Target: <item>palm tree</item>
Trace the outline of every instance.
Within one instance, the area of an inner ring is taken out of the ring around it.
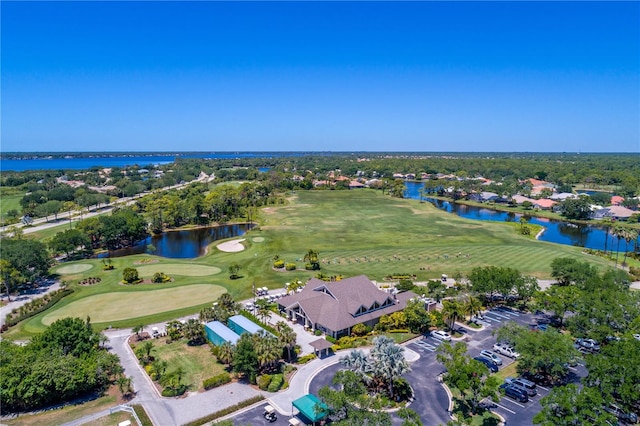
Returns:
[[[347,355],[339,360],[341,364],[353,371],[360,376],[366,381],[364,382],[369,382],[370,380],[369,374],[371,370],[370,360],[364,353],[362,350],[353,350]]]
[[[463,310],[461,304],[456,300],[444,300],[442,303],[443,306],[442,313],[443,318],[447,325],[450,330],[453,330],[455,322],[463,316]]]
[[[231,363],[233,358],[233,351],[234,349],[231,343],[225,341],[217,350],[217,357],[220,362],[224,364],[228,367]]]
[[[282,348],[276,338],[262,330],[254,335],[255,339],[254,344],[256,356],[261,370],[269,369],[280,357],[282,353]]]
[[[463,308],[464,315],[468,315],[470,320],[475,315],[480,314],[482,307],[482,302],[477,298],[469,295],[467,300],[465,302]]]
[[[287,350],[287,360],[291,360],[291,351],[294,346],[295,348],[297,335],[291,327],[283,321],[279,321],[275,326],[275,327],[279,334],[279,341],[282,346]]]
[[[320,269],[319,263],[318,258],[319,260],[319,252],[313,249],[309,249],[307,253],[305,255],[303,260],[308,263],[312,265],[312,269],[317,270],[315,269]]]
[[[395,344],[394,340],[385,336],[379,336],[373,339],[373,345],[369,357],[371,361],[372,374],[379,379],[388,387],[390,397],[394,398],[394,381],[410,370],[408,363],[404,356],[404,347]]]
[[[144,357],[143,359],[145,364],[149,362],[151,358],[151,355],[150,355],[154,348],[154,343],[151,341],[147,341],[141,344],[141,346]]]
[[[626,232],[624,227],[620,225],[615,225],[613,229],[613,234],[617,239],[616,258],[615,263],[615,267],[617,268],[619,252],[619,246],[621,239],[624,239],[625,237]]]
[[[622,265],[625,266],[626,264],[626,260],[628,253],[628,248],[629,244],[633,241],[636,241],[638,238],[638,231],[634,229],[630,228],[625,228],[624,237],[624,238],[626,242],[625,248],[625,252]]]
[[[602,223],[605,230],[605,238],[604,253],[606,256],[610,229],[613,223],[611,219],[612,218],[607,217],[603,219],[602,219],[601,223]]]
[[[262,323],[266,324],[266,319],[270,317],[269,302],[265,299],[258,299],[256,302],[256,315],[261,319]]]
[[[133,327],[132,331],[136,334],[136,339],[139,340],[140,340],[140,333],[144,330],[144,326],[143,324],[139,324],[139,325]]]

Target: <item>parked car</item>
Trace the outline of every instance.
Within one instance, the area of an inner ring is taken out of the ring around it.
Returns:
[[[482,356],[477,356],[473,358],[473,359],[482,363],[488,367],[490,371],[494,373],[498,371],[498,366],[494,362],[489,359]]]
[[[519,388],[508,383],[504,383],[499,386],[500,391],[504,393],[505,395],[518,401],[523,403],[529,400],[527,393],[523,390]]]
[[[518,358],[521,355],[515,351],[512,347],[502,343],[497,343],[493,345],[493,351],[494,351],[501,355],[507,356],[514,359]]]
[[[640,340],[640,334],[634,334],[632,335],[634,339],[639,340]]]
[[[499,366],[502,365],[503,361],[502,360],[498,355],[493,352],[489,350],[481,350],[480,355],[489,359]]]
[[[520,388],[524,390],[529,396],[533,396],[537,395],[536,384],[533,382],[523,378],[514,378],[506,377],[505,382]]]
[[[592,339],[587,339],[579,338],[576,340],[576,344],[580,347],[581,347],[590,351],[597,352],[600,350],[600,344],[596,341]]]
[[[431,336],[439,340],[446,341],[448,342],[451,341],[451,336],[446,332],[441,330],[438,330],[431,332]]]
[[[638,423],[638,418],[636,414],[632,412],[627,412],[622,409],[614,404],[610,404],[606,406],[605,405],[604,410],[616,416],[622,422],[630,424],[634,424]]]

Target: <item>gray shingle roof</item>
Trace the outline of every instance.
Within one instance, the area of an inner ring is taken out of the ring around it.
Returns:
[[[294,307],[297,303],[313,324],[320,324],[331,330],[338,331],[403,309],[410,298],[416,295],[411,292],[399,293],[394,300],[394,296],[379,290],[365,275],[361,275],[333,282],[327,282],[314,278],[310,280],[301,292],[281,298],[279,302],[280,308],[288,309]],[[358,315],[358,310],[363,307],[367,310],[377,302],[380,306],[387,302],[389,305],[371,312]]]

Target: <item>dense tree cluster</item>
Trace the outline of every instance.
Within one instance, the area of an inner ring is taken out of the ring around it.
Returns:
[[[447,371],[444,375],[444,381],[450,386],[458,390],[460,394],[458,402],[468,406],[472,414],[476,414],[480,408],[480,401],[487,397],[497,400],[498,398],[497,392],[498,382],[495,376],[491,375],[487,366],[477,361],[466,355],[467,349],[467,345],[462,342],[458,342],[453,345],[444,342],[439,348],[437,358],[445,367]]]
[[[128,208],[116,209],[110,214],[97,216],[85,219],[78,223],[76,229],[84,234],[89,240],[92,248],[104,248],[112,250],[132,245],[148,236],[147,226],[143,216]]]
[[[65,318],[55,322],[41,334],[34,337],[30,344],[23,346],[17,345],[4,340],[0,341],[0,354],[2,358],[0,365],[0,394],[2,413],[30,410],[64,402],[104,389],[122,370],[117,356],[100,347],[101,335],[93,331],[87,318],[86,322],[78,318]]]
[[[47,275],[51,262],[45,245],[38,241],[19,238],[3,238],[0,247],[0,273],[4,288],[8,295],[16,290],[19,285],[25,283],[34,282],[40,278]]]

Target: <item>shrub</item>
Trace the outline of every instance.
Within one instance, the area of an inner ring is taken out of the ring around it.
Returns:
[[[162,272],[158,272],[153,275],[152,282],[157,283],[163,283],[168,282],[172,279],[171,278]]]
[[[227,373],[222,373],[207,379],[203,380],[203,389],[208,390],[229,383],[231,380],[231,376]]]
[[[294,263],[286,263],[285,268],[288,271],[292,271],[297,269],[297,265]]]
[[[305,270],[313,270],[315,269],[313,264],[309,263],[306,263],[305,266]]]
[[[125,268],[123,271],[123,281],[130,284],[132,283],[136,283],[140,281],[138,270],[135,268]]]
[[[183,395],[186,391],[188,386],[184,385],[180,385],[179,387],[166,387],[162,390],[161,395],[164,397],[174,397]]]
[[[267,374],[265,374],[257,377],[257,384],[260,389],[264,391],[265,390],[267,390],[272,380],[272,376]]]
[[[367,334],[372,330],[364,324],[360,323],[352,327],[352,334],[355,336],[363,336]]]
[[[277,260],[273,263],[273,267],[279,269],[284,267],[285,265],[285,264],[284,260],[283,260],[279,259],[281,260]]]
[[[325,339],[331,343],[336,343],[336,339],[334,337],[327,335],[326,334]]]
[[[314,354],[309,354],[298,358],[298,363],[301,364],[305,364],[316,358],[316,355]]]
[[[322,331],[318,329],[317,329],[314,331],[314,335],[319,336],[321,336],[322,335]]]
[[[284,378],[282,374],[276,374],[272,377],[271,381],[266,390],[269,392],[276,392],[280,390],[284,382]]]

